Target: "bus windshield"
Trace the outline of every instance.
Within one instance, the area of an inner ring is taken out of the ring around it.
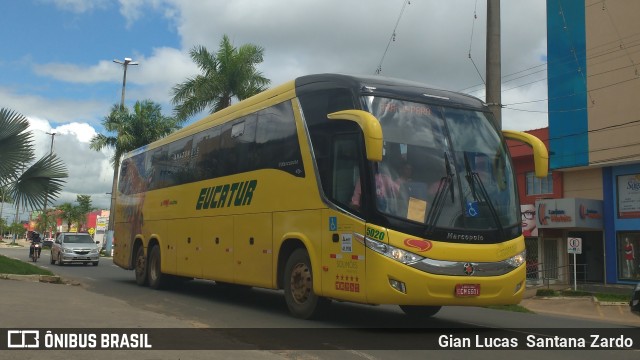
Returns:
[[[499,230],[517,225],[519,221],[513,171],[506,149],[487,114],[479,111],[445,107],[373,96],[368,96],[364,98],[369,111],[380,120],[384,138],[383,160],[375,165],[372,182],[376,185],[376,210],[387,215],[423,224],[427,232],[455,228],[461,230]]]

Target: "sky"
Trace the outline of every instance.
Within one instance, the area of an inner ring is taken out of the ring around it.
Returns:
[[[110,148],[99,152],[89,149],[89,140],[98,133],[109,135],[100,124],[113,105],[120,103],[124,68],[112,60],[130,58],[139,64],[127,68],[125,104],[130,107],[138,100],[151,100],[161,105],[164,115],[173,115],[172,87],[200,73],[188,54],[194,46],[204,46],[214,53],[225,33],[237,47],[250,42],[264,48],[264,61],[257,67],[274,86],[303,75],[330,72],[360,75],[380,75],[417,81],[439,88],[464,92],[485,100],[486,0],[101,0],[2,0],[0,4],[0,44],[0,107],[16,111],[28,118],[38,159],[50,151],[53,132],[53,150],[65,163],[70,173],[62,193],[49,206],[75,201],[78,194],[90,195],[94,207],[108,210],[113,173]],[[547,126],[546,27],[545,1],[501,1],[502,120],[504,129],[528,130]],[[1,216],[13,220],[16,211],[8,205]],[[24,211],[19,217],[28,217]]]

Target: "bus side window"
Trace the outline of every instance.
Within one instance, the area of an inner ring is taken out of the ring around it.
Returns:
[[[348,206],[350,205],[356,184],[360,181],[360,173],[358,143],[358,133],[336,135],[333,141],[333,152],[332,161],[333,167],[331,172],[332,176],[332,189],[331,196],[337,203]]]

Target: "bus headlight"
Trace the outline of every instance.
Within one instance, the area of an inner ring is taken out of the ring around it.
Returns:
[[[395,247],[378,241],[367,237],[365,237],[365,243],[366,247],[378,253],[397,261],[407,265],[415,263],[420,261],[425,258],[418,255]]]
[[[526,262],[526,250],[506,260],[507,263],[514,268],[518,267]]]

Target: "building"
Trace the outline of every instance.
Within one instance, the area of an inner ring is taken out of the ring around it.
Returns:
[[[550,236],[557,237],[562,243],[558,251],[567,252],[572,249],[569,241],[576,241],[582,253],[576,255],[576,263],[584,266],[584,281],[632,284],[640,280],[640,101],[640,23],[636,20],[640,11],[640,0],[599,1],[595,0],[573,1],[547,0],[548,92],[550,168],[553,174],[562,173],[562,197],[558,199],[537,199],[537,224],[545,240]],[[566,261],[573,261],[570,255]]]

